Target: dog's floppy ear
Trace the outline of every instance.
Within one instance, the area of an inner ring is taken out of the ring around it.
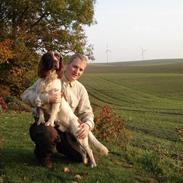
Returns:
[[[47,53],[43,54],[43,55],[40,60],[38,66],[38,77],[43,78],[47,77],[46,76],[46,72],[47,73],[44,67],[44,57],[46,57]]]
[[[45,78],[48,72],[52,67],[53,61],[52,63],[53,57],[51,52],[46,52],[48,53],[43,54],[40,60],[38,67],[38,76],[41,78]]]
[[[62,78],[63,76],[64,66],[63,61],[63,57],[59,54],[56,52],[55,55],[59,60],[60,61],[59,64],[59,69],[57,69],[57,72],[56,70],[58,78]],[[57,56],[57,54],[58,54],[58,55]]]

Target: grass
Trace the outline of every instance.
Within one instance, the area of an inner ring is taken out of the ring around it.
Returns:
[[[142,181],[153,180],[153,182],[157,182],[153,175],[147,172],[142,169],[140,170],[125,159],[126,153],[121,151],[116,147],[109,144],[111,151],[110,155],[107,157],[101,157],[97,159],[99,163],[97,168],[92,169],[89,167],[82,164],[77,164],[69,161],[59,154],[56,153],[54,156],[54,170],[49,170],[43,167],[37,166],[36,162],[33,155],[33,146],[34,146],[29,137],[28,131],[31,121],[31,115],[27,113],[23,113],[19,114],[12,112],[2,114],[0,118],[1,144],[1,180],[4,182],[15,182],[19,183],[24,182],[36,182],[34,183],[43,182],[73,182],[76,174],[80,174],[82,178],[80,182],[122,182],[133,182],[134,180],[141,181],[141,175],[145,175],[144,176]],[[69,167],[72,173],[64,173],[64,167]]]
[[[12,112],[0,114],[0,135],[1,165],[0,163],[1,173],[0,182],[13,182],[17,183],[26,182],[46,182],[51,182],[55,183],[59,182],[108,183],[122,183],[154,183],[158,182],[175,183],[179,183],[183,182],[183,147],[177,134],[176,129],[183,126],[183,104],[182,95],[183,87],[182,85],[183,75],[180,71],[182,67],[182,62],[171,63],[169,60],[167,64],[157,62],[142,64],[134,63],[130,66],[117,66],[118,72],[115,72],[116,66],[108,67],[108,72],[106,73],[103,66],[98,66],[101,73],[87,73],[81,78],[90,95],[93,107],[99,106],[108,105],[120,116],[126,121],[125,125],[129,132],[132,138],[127,147],[123,149],[114,144],[104,142],[111,151],[108,157],[97,157],[98,167],[93,169],[84,165],[71,162],[56,152],[54,158],[54,169],[52,170],[37,166],[36,162],[33,155],[33,149],[34,145],[29,138],[28,130],[32,119],[30,113],[16,113]],[[70,167],[71,173],[64,173],[64,167]],[[76,173],[82,176],[81,180],[74,180]],[[154,72],[154,67],[159,68],[158,72]],[[137,69],[133,64],[137,64]]]

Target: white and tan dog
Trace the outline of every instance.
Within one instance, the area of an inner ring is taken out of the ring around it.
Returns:
[[[39,64],[38,70],[38,74],[39,78],[37,82],[36,88],[36,92],[37,96],[35,102],[37,106],[39,117],[37,124],[45,123],[46,126],[50,126],[48,125],[54,126],[54,122],[57,116],[60,107],[60,103],[56,103],[45,105],[47,106],[42,106],[42,105],[40,97],[41,94],[48,94],[48,96],[50,92],[57,92],[61,93],[61,80],[60,80],[63,74],[63,64],[62,59],[58,53],[54,52],[46,52],[42,57]],[[51,115],[49,119],[46,123],[45,120],[44,113]]]
[[[95,167],[97,165],[91,148],[89,144],[89,143],[103,155],[107,155],[108,153],[108,149],[102,144],[98,141],[91,131],[90,131],[88,136],[86,138],[82,139],[77,138],[77,132],[79,128],[80,124],[80,122],[79,118],[75,115],[67,101],[66,101],[64,97],[61,98],[61,102],[60,103],[50,104],[42,106],[40,98],[39,99],[40,94],[48,94],[54,90],[57,92],[61,93],[62,82],[59,74],[62,73],[61,68],[64,66],[60,64],[61,60],[52,52],[47,52],[42,58],[39,67],[40,68],[38,73],[45,73],[41,70],[46,68],[47,72],[44,77],[42,77],[38,80],[37,89],[36,87],[37,97],[36,102],[38,107],[39,117],[38,124],[43,123],[48,126],[48,125],[55,126],[54,122],[56,121],[59,127],[58,128],[63,132],[68,132],[74,135],[78,143],[79,144],[74,144],[70,141],[71,144],[75,150],[76,150],[82,155],[83,161],[85,164],[88,162],[87,155],[88,155],[92,167]],[[45,114],[49,114],[50,116],[49,120],[45,123],[44,116]]]

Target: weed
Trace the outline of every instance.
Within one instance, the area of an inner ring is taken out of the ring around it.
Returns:
[[[183,142],[183,127],[179,127],[181,128],[177,128],[176,130],[181,141]]]

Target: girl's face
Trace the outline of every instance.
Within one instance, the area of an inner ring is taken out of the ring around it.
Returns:
[[[83,73],[86,67],[86,62],[79,59],[79,58],[75,58],[77,59],[74,59],[71,63],[66,66],[66,70],[65,75],[67,79],[67,80],[72,81],[79,79],[80,77]]]

